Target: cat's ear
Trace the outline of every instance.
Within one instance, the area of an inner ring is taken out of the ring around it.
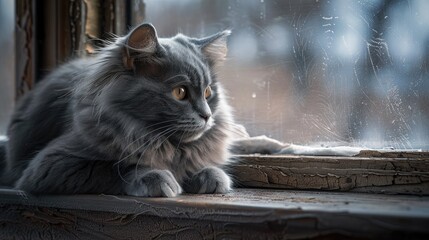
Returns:
[[[200,47],[203,54],[209,61],[211,65],[217,65],[223,62],[226,58],[228,49],[227,48],[227,37],[231,34],[231,30],[227,30],[220,32],[208,37],[200,39],[193,39],[193,42]]]
[[[123,57],[123,63],[125,68],[129,70],[136,68],[134,62],[136,58],[148,58],[154,55],[158,51],[160,47],[157,35],[156,30],[152,24],[148,23],[145,23],[135,28],[126,36]]]

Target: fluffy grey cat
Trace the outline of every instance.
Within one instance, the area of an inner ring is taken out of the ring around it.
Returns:
[[[190,38],[180,34],[172,38],[158,38],[154,27],[149,24],[142,24],[131,31],[127,36],[120,38],[100,51],[91,58],[76,60],[64,65],[50,74],[20,101],[12,118],[8,131],[8,141],[0,141],[0,160],[6,158],[6,162],[0,161],[0,166],[3,170],[2,183],[33,193],[95,193],[174,197],[184,191],[191,193],[225,193],[231,189],[231,180],[221,168],[229,162],[231,152],[238,154],[260,153],[273,154],[334,155],[353,155],[359,153],[360,148],[340,147],[329,148],[302,146],[282,143],[264,136],[250,137],[244,127],[233,122],[230,108],[226,101],[222,87],[216,78],[216,68],[225,59],[227,52],[226,39],[230,32],[224,31],[202,39]]]
[[[180,34],[172,38],[158,38],[154,27],[149,24],[142,24],[131,31],[127,36],[119,38],[90,58],[76,60],[64,65],[50,74],[33,90],[22,99],[14,114],[8,130],[7,159],[3,181],[19,189],[34,193],[59,193],[63,194],[88,193],[122,194],[138,196],[158,196],[173,197],[185,191],[191,193],[223,193],[231,190],[231,180],[221,168],[229,159],[229,148],[236,129],[221,84],[216,80],[215,69],[224,59],[227,52],[226,39],[230,32],[224,31],[202,39],[191,38]]]

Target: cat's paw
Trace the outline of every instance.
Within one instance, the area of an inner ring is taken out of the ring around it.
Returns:
[[[208,167],[203,169],[192,177],[185,185],[185,191],[191,193],[225,193],[231,191],[231,181],[229,176],[222,170],[216,167]]]
[[[126,194],[135,196],[148,197],[174,197],[182,193],[182,189],[181,187],[171,172],[167,170],[152,170],[147,172],[140,176],[131,183],[126,185],[125,190]]]

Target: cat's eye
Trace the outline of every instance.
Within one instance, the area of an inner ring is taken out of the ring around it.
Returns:
[[[173,89],[172,94],[177,100],[181,100],[185,99],[187,95],[186,88],[182,86],[178,86],[180,87],[177,87]]]
[[[212,90],[210,86],[208,86],[205,90],[204,95],[206,99],[210,97],[212,93]]]

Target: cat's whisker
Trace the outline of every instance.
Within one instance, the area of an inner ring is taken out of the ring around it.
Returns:
[[[130,153],[126,156],[122,158],[123,153],[134,143],[137,141],[138,141],[152,133],[165,128],[170,129],[168,128],[174,125],[166,125],[153,130],[147,133],[135,140],[126,147],[123,151],[120,157],[120,159],[118,163],[122,162],[124,160],[129,157],[133,155],[138,151],[144,146],[144,143],[139,147],[137,149]],[[164,130],[160,133],[162,133],[167,130]],[[157,136],[156,134],[155,136]]]
[[[120,166],[119,164],[116,164],[119,177],[121,178],[121,180],[127,184],[131,184],[131,182],[127,181],[122,175],[121,171]]]
[[[154,129],[151,131],[139,137],[130,143],[124,148],[123,149],[121,154],[119,157],[119,161],[116,163],[114,164],[118,164],[120,163],[129,157],[133,155],[143,147],[143,145],[139,147],[132,152],[127,155],[128,156],[122,157],[125,152],[126,152],[128,148],[136,142],[142,139],[152,133],[162,129],[167,128],[173,125],[174,124],[170,124],[168,125],[159,127],[159,128]],[[167,120],[160,122],[147,126],[146,128],[148,128],[162,124],[174,122],[176,120]],[[131,142],[129,141],[128,141],[126,142]]]
[[[168,123],[175,122],[175,120],[168,120],[164,121],[153,124],[146,126],[145,125],[145,129],[148,129],[155,126],[162,124]],[[158,129],[155,129],[150,132],[148,133],[151,133],[157,130]],[[141,140],[141,135],[138,140],[137,138],[135,141],[139,140],[140,138]],[[143,134],[143,137],[147,135],[146,133],[144,136]]]
[[[154,137],[144,149],[139,158],[136,165],[135,174],[137,174],[137,168],[140,164],[141,159],[143,158],[146,151],[151,145],[163,137],[172,132],[173,132],[174,135],[174,131],[175,133],[174,129],[170,129],[172,128],[168,129],[162,133],[161,133],[156,137]],[[150,162],[150,166],[152,166],[152,162],[153,160],[151,157]],[[168,139],[168,138],[169,137],[165,138]]]
[[[172,76],[168,78],[165,80],[163,81],[168,81],[172,79],[180,77],[187,78],[188,78],[188,76],[184,74],[179,74]]]
[[[178,151],[179,147],[185,133],[183,130],[182,133],[178,143],[175,150],[175,153]]]
[[[175,119],[171,120],[167,120],[155,123],[156,124],[152,124],[150,125],[144,127],[147,128],[148,128],[158,125],[171,122],[175,122],[178,120],[173,120]]]
[[[142,153],[140,155],[138,160],[136,164],[135,170],[135,174],[137,174],[138,167],[141,159],[143,157],[146,150],[153,142],[154,140],[155,142],[158,137],[159,136],[163,134],[157,134],[150,142],[149,140],[149,144],[147,144],[146,148],[144,148]],[[119,164],[125,159],[118,161],[118,162],[114,164],[118,166],[119,166]],[[147,142],[145,142],[138,148],[140,148],[144,147]],[[125,182],[129,183],[126,181],[125,181]]]

